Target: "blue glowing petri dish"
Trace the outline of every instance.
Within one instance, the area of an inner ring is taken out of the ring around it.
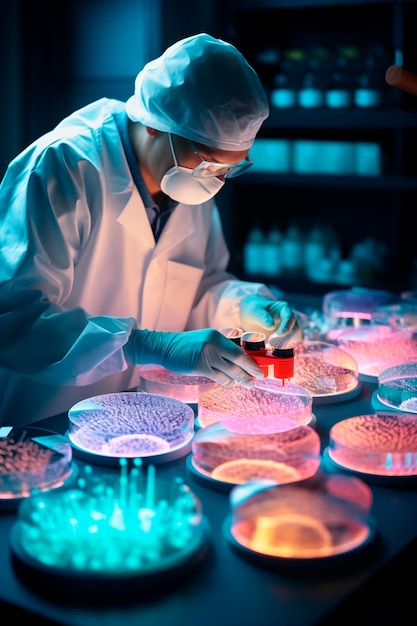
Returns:
[[[417,360],[416,362],[406,363],[384,369],[378,376],[378,383],[377,396],[378,400],[388,407],[398,410],[408,412],[417,413]]]
[[[41,586],[55,596],[56,590],[92,598],[100,597],[103,603],[108,597],[119,598],[131,593],[140,594],[141,588],[148,589],[187,572],[200,562],[209,549],[209,527],[202,511],[201,502],[180,477],[170,482],[155,478],[154,466],[148,466],[146,475],[143,468],[136,466],[117,475],[93,474],[80,478],[76,486],[51,493],[33,495],[19,506],[17,519],[11,532],[11,548],[15,566],[23,578],[32,586]]]

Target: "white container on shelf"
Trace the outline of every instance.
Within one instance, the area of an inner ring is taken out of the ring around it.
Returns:
[[[380,176],[382,172],[381,163],[381,147],[379,144],[371,142],[359,142],[355,144],[355,172],[357,175],[372,176]]]
[[[291,169],[291,143],[289,140],[268,138],[256,138],[250,150],[250,155],[254,162],[250,172],[273,173],[288,173]]]

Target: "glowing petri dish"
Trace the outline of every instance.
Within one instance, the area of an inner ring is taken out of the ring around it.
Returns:
[[[234,487],[230,493],[231,514],[228,523],[229,537],[234,545],[252,553],[282,562],[287,561],[305,562],[330,559],[357,550],[367,544],[373,535],[373,525],[370,515],[373,500],[370,488],[360,478],[319,472],[314,477],[301,482],[279,485],[271,485],[266,482],[250,483]]]
[[[198,422],[201,427],[205,427],[220,421],[226,429],[237,433],[248,434],[261,434],[282,432],[296,426],[309,424],[312,419],[312,396],[303,388],[290,382],[283,384],[281,380],[270,378],[255,380],[255,385],[251,390],[238,385],[233,385],[229,387],[219,387],[206,392],[199,397],[198,404]]]
[[[19,506],[17,520],[12,530],[11,545],[15,560],[32,585],[41,585],[52,590],[59,588],[91,597],[98,593],[119,597],[127,592],[139,593],[142,586],[164,581],[170,573],[177,577],[179,571],[197,563],[207,550],[208,529],[200,501],[180,478],[170,482],[155,478],[154,466],[148,466],[147,476],[137,464],[129,472],[124,469],[119,475],[83,476],[74,487],[32,496]]]
[[[194,410],[182,401],[160,395],[137,392],[121,392],[91,397],[75,404],[68,412],[69,422],[68,438],[77,454],[86,454],[88,460],[99,462],[101,457],[104,462],[124,458],[149,458],[154,462],[158,460],[170,460],[187,452],[185,448],[194,435]]]
[[[385,406],[407,412],[417,413],[417,362],[411,362],[387,368],[382,371],[378,377],[378,382],[377,397]]]
[[[295,346],[294,383],[306,389],[317,403],[334,402],[349,399],[360,392],[360,385],[358,375],[358,367],[354,358],[349,354],[337,346],[325,342],[305,340],[300,342]]]
[[[417,475],[417,416],[406,413],[382,412],[373,414],[366,414],[349,418],[339,422],[330,429],[328,452],[329,458],[339,466],[365,475],[387,477],[408,477]]]
[[[417,304],[412,302],[404,302],[385,306],[379,308],[374,312],[372,313],[371,322],[374,324],[382,324],[413,331],[417,330]]]
[[[4,506],[10,506],[29,496],[34,491],[43,491],[62,486],[73,474],[72,457],[72,449],[65,437],[49,430],[33,427],[18,428],[5,426],[0,428],[0,503]]]
[[[140,378],[139,389],[148,393],[157,394],[171,397],[189,404],[196,404],[200,395],[206,391],[217,386],[215,382],[203,376],[191,375],[182,375],[174,373],[158,365],[151,364],[140,366]]]
[[[315,474],[320,465],[320,437],[314,429],[307,425],[299,426],[283,432],[268,434],[240,434],[229,431],[220,423],[216,423],[201,429],[195,434],[192,443],[192,449],[189,466],[199,477],[211,479],[209,484],[215,481],[226,487],[260,479],[270,479],[280,484],[302,480]]]
[[[378,307],[395,303],[399,298],[393,293],[388,291],[382,290],[354,287],[355,288],[338,290],[325,294],[322,307],[324,317],[327,322],[329,329],[327,335],[328,340],[333,341],[337,338],[338,334],[343,331],[346,327],[359,327],[369,324],[373,313]]]
[[[378,376],[385,369],[392,366],[417,360],[417,340],[412,331],[381,324],[376,324],[365,327],[346,330],[337,336],[337,345],[348,353],[356,360],[360,379],[369,382],[378,382]]]

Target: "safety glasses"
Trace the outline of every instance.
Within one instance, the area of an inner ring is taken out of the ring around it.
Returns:
[[[252,159],[248,156],[237,163],[213,163],[213,161],[205,161],[198,151],[194,143],[189,139],[185,139],[194,154],[200,159],[201,163],[193,169],[193,175],[197,178],[206,178],[210,176],[221,176],[224,178],[232,178],[241,174],[251,167],[253,163]],[[171,133],[168,133],[168,137],[175,163],[177,164]]]
[[[202,178],[215,176],[216,177],[230,178],[238,176],[250,168],[253,164],[253,160],[248,156],[244,159],[234,164],[228,164],[212,162],[204,160],[199,153],[194,143],[190,140],[186,139],[186,140],[192,152],[202,161],[197,167],[193,169],[192,174],[193,176]]]

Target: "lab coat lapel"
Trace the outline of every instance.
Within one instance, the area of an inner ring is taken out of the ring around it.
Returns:
[[[161,330],[182,331],[186,326],[187,322],[204,269],[199,256],[202,250],[193,250],[190,260],[190,250],[185,243],[194,232],[195,228],[191,213],[183,212],[178,207],[168,221],[155,250],[146,274],[143,294],[141,327]]]
[[[134,237],[141,240],[150,250],[155,244],[154,238],[146,211],[142,199],[135,188],[132,193],[130,189],[122,194],[124,198],[120,198],[120,203],[121,209],[118,214],[117,219],[120,224],[125,228],[129,230]],[[131,196],[127,198],[128,194]]]

